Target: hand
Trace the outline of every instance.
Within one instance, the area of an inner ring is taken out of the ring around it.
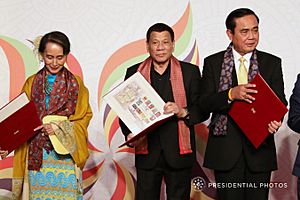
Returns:
[[[135,147],[137,145],[137,141],[135,141],[130,143],[127,145],[130,147]],[[128,134],[126,140],[127,138],[127,141],[134,137],[135,135],[132,133],[130,133]]]
[[[186,110],[184,108],[180,107],[174,102],[167,102],[164,106],[164,114],[168,114],[171,113],[175,114],[178,118],[183,118],[188,114]]]
[[[242,84],[237,86],[233,88],[232,88],[231,92],[231,96],[233,100],[240,100],[245,101],[249,103],[251,103],[256,100],[255,99],[251,94],[254,94],[258,92],[259,91],[252,89],[256,87],[256,85],[255,84],[251,84],[247,83],[249,84]]]
[[[47,123],[49,124],[44,124],[39,126],[34,129],[34,131],[41,130],[42,134],[45,135],[53,135],[54,133],[54,131],[51,125],[52,124]]]
[[[275,121],[271,121],[268,125],[268,129],[269,133],[274,134],[276,133],[279,128],[282,124],[281,120],[280,122],[278,122],[274,120]]]
[[[5,159],[7,157],[8,153],[8,151],[6,150],[0,150],[0,155],[2,159]]]

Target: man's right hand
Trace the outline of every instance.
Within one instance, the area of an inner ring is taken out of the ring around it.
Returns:
[[[135,141],[130,143],[127,145],[130,147],[135,147],[137,145],[137,141]],[[134,137],[135,135],[133,133],[129,133],[127,136],[127,141]]]
[[[132,147],[136,147],[138,144],[139,146],[139,144],[143,139],[143,137],[139,137],[141,138],[135,140],[135,141],[129,143],[127,146]],[[132,138],[136,136],[132,133],[131,133],[127,135],[127,140],[126,141],[130,140]]]
[[[233,100],[240,100],[245,101],[249,103],[251,103],[256,100],[255,99],[251,94],[254,94],[258,92],[259,91],[255,90],[256,85],[248,83],[249,84],[243,84],[236,86],[235,87],[231,89],[231,96]]]

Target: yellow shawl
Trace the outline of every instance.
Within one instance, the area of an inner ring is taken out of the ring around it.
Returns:
[[[69,120],[74,123],[74,131],[77,145],[77,149],[75,151],[72,155],[73,160],[74,160],[76,165],[82,170],[89,156],[88,147],[88,135],[87,128],[92,117],[92,111],[89,104],[89,93],[87,89],[84,85],[82,80],[77,76],[76,77],[77,81],[79,85],[79,90],[78,99],[75,111],[75,113],[69,117]],[[22,184],[25,177],[27,173],[27,161],[26,161],[29,144],[25,143],[16,149],[14,153],[13,164],[13,190],[22,188]],[[31,92],[32,84],[35,75],[33,75],[27,79],[23,87],[22,91],[26,93],[29,99],[31,96]]]

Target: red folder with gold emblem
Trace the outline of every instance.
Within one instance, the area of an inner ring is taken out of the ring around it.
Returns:
[[[38,116],[37,111],[35,107],[34,102],[29,101],[25,93],[22,93],[10,102],[0,109],[0,146],[1,150],[6,150],[10,152],[16,149],[16,148],[24,143],[35,135],[34,128],[35,128],[42,124],[41,120]]]
[[[259,92],[251,95],[256,99],[252,103],[248,103],[244,101],[235,101],[230,109],[229,114],[238,125],[243,132],[253,145],[254,145],[257,149],[270,133],[269,133],[268,129],[268,125],[272,120],[281,121],[288,110],[286,106],[282,102],[273,91],[261,76],[259,73],[254,78],[251,83],[256,84],[256,90]]]

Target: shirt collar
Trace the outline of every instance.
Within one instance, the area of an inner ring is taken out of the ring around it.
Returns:
[[[240,59],[238,58],[243,57],[248,61],[249,61],[253,52],[250,52],[242,56],[233,48],[232,47],[233,53],[233,55],[235,59]]]

